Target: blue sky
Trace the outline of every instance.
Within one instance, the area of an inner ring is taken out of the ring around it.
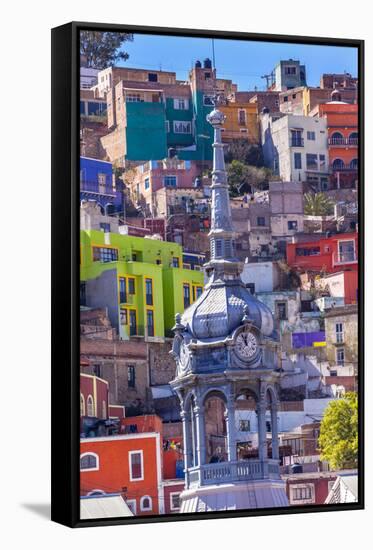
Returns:
[[[265,89],[265,82],[260,76],[269,73],[280,59],[296,59],[305,64],[307,73],[307,84],[313,86],[319,86],[320,74],[329,72],[342,73],[346,71],[357,77],[357,49],[352,47],[301,45],[283,43],[253,42],[215,39],[215,58],[218,77],[231,79],[238,84],[239,90],[246,90],[255,88]],[[127,62],[123,64],[129,67],[135,67],[176,71],[178,79],[186,79],[189,70],[196,59],[212,58],[212,43],[210,38],[198,38],[135,34],[133,43],[125,43],[123,49],[128,52],[130,56]]]

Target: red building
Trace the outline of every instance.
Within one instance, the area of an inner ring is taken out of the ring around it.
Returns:
[[[345,188],[356,187],[358,176],[358,105],[345,103],[339,100],[320,104],[312,111],[312,115],[326,118],[327,120],[329,157],[330,167],[332,173],[331,182],[332,187],[337,188]],[[338,99],[340,95],[336,89],[333,93],[333,99]]]
[[[338,475],[336,472],[315,472],[313,473],[304,473],[285,475],[283,477],[286,481],[286,490],[290,506],[313,504],[323,505]]]
[[[162,480],[162,467],[161,440],[159,432],[140,433],[81,439],[80,472],[80,492],[82,496],[99,494],[121,493],[134,515],[151,515],[164,513],[164,506]]]
[[[155,415],[146,415],[136,417],[122,418],[120,425],[120,435],[104,437],[85,438],[81,439],[80,487],[82,496],[101,494],[121,493],[134,515],[146,515],[174,513],[179,512],[179,496],[184,488],[184,477],[182,459],[182,441],[180,437],[163,440],[163,427],[161,419]]]
[[[316,240],[302,242],[288,243],[286,251],[288,265],[295,269],[303,271],[310,271],[330,273],[335,273],[339,271],[357,271],[358,267],[358,233],[351,233],[337,234],[330,237],[323,237]]]
[[[109,417],[108,401],[109,391],[109,383],[105,380],[93,375],[81,374],[80,377],[80,416],[97,417],[95,418],[106,419]]]

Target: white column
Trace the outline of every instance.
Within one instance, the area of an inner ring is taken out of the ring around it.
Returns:
[[[194,411],[196,432],[196,447],[197,461],[199,466],[205,464],[206,460],[205,432],[205,421],[204,408],[199,404],[194,407]]]
[[[267,460],[267,454],[266,431],[266,405],[265,400],[261,399],[260,400],[257,405],[258,421],[258,428],[259,450],[259,460]]]
[[[276,460],[279,460],[279,449],[278,430],[277,407],[277,402],[276,404],[275,402],[271,404],[271,421],[272,443],[272,458]]]
[[[237,459],[236,441],[235,418],[235,411],[234,400],[233,396],[229,396],[227,402],[225,414],[227,435],[228,459],[230,461],[236,461]]]

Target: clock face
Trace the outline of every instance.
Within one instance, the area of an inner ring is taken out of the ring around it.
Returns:
[[[239,357],[243,360],[249,360],[253,358],[256,354],[258,350],[258,341],[256,336],[251,332],[241,332],[237,337],[235,347],[236,352]]]

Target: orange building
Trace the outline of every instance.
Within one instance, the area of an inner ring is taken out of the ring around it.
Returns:
[[[251,143],[259,143],[259,128],[257,108],[257,104],[248,102],[228,102],[225,104],[218,107],[224,114],[226,118],[222,131],[222,138],[223,142],[228,142],[234,139],[246,139]]]
[[[156,515],[164,513],[164,499],[162,481],[161,435],[154,431],[153,433],[138,433],[81,439],[80,450],[80,494],[84,496],[115,493],[120,493],[126,501],[134,515]]]
[[[358,178],[358,104],[349,104],[339,101],[331,101],[331,102],[319,104],[310,114],[313,116],[325,117],[327,120],[329,156],[331,174],[332,172],[331,183],[334,188],[343,188],[356,187]]]

